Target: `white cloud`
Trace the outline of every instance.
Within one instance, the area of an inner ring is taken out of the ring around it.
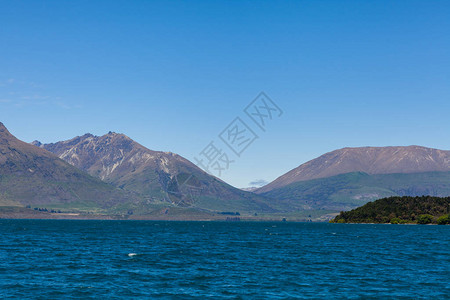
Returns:
[[[254,187],[261,187],[269,183],[266,180],[262,179],[258,179],[256,180],[255,180],[249,183],[249,186]]]
[[[37,106],[51,106],[66,110],[81,107],[78,105],[73,106],[67,103],[60,97],[47,95],[40,84],[30,81],[31,82],[17,80],[13,78],[10,78],[5,80],[0,80],[0,103],[12,105],[18,108]]]

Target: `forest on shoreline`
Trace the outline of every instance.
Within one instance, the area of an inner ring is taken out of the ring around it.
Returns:
[[[379,223],[402,224],[431,224],[446,225],[450,224],[450,197],[435,197],[429,196],[413,197],[405,196],[403,197],[390,197],[377,200],[366,204],[350,211],[342,212],[331,221],[331,223]]]

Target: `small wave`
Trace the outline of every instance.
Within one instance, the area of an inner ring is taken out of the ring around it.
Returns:
[[[133,257],[139,255],[136,253],[129,253],[128,255],[129,257]]]

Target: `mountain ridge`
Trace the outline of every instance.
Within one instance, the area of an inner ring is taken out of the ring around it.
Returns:
[[[120,188],[133,191],[154,201],[169,202],[178,206],[195,207],[216,210],[246,210],[258,212],[265,211],[275,211],[270,206],[265,198],[233,187],[219,179],[207,173],[191,162],[180,155],[171,152],[155,151],[147,148],[123,134],[110,132],[102,136],[95,136],[90,133],[67,140],[54,143],[44,144],[37,141],[32,143],[51,152],[72,165],[102,180]]]
[[[130,199],[117,199],[107,204],[101,203],[102,207],[117,205],[121,206],[123,211],[134,209],[139,213],[145,211],[149,212],[168,207],[190,208],[207,212],[243,212],[249,215],[265,213],[295,212],[301,210],[346,210],[384,196],[428,194],[438,196],[448,196],[450,189],[450,151],[428,148],[419,146],[359,147],[347,147],[327,153],[298,167],[283,175],[270,184],[256,190],[256,194],[235,188],[215,177],[210,175],[188,160],[176,153],[151,150],[133,140],[124,134],[112,132],[99,136],[88,133],[65,141],[43,144],[38,141],[27,144],[15,138],[1,122],[0,125],[0,183],[5,185],[9,176],[34,172],[29,166],[43,157],[53,162],[47,173],[51,174],[53,169],[57,170],[71,168],[71,172],[79,171],[78,177],[91,182],[90,187],[94,187],[92,180],[99,184],[103,184],[100,190],[110,192],[115,189],[121,193],[133,193]],[[63,200],[69,202],[73,200],[66,190],[58,193],[44,185],[48,174],[42,174],[41,178],[34,176],[35,182],[25,181],[25,186],[40,187],[41,198],[48,194],[54,195],[53,199],[47,198],[47,202]],[[14,198],[0,194],[0,203],[15,204]],[[13,164],[4,164],[13,155],[17,156]],[[17,173],[12,166],[23,164]],[[21,186],[9,184],[8,188],[17,189]],[[24,194],[17,197],[23,206]],[[64,172],[58,171],[62,177],[66,176]],[[83,191],[88,194],[93,191]],[[276,187],[264,191],[272,186]]]
[[[427,195],[432,196],[445,197],[450,195],[450,172],[399,173],[389,174],[370,174],[359,172],[353,172],[351,173],[341,174],[329,177],[296,182],[280,188],[272,190],[263,194],[269,198],[273,199],[278,208],[286,210],[294,210],[299,209],[304,210],[319,209],[325,209],[343,211],[353,209],[366,203],[372,201],[385,197],[396,196],[418,196]]]
[[[138,199],[131,193],[120,190],[101,181],[77,169],[46,150],[21,141],[10,133],[3,123],[0,123],[0,205],[7,205],[21,206],[30,205],[59,205],[72,204],[92,206],[97,208],[108,209],[125,200],[131,203]]]
[[[332,176],[354,172],[363,172],[369,174],[419,173],[426,172],[443,172],[450,171],[450,151],[423,147],[414,145],[410,146],[367,147],[348,147],[336,150],[326,153],[295,168],[279,177],[270,183],[254,191],[259,194],[265,193],[288,185],[297,182],[330,177]]]

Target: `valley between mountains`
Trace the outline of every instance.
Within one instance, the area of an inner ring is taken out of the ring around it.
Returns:
[[[151,150],[122,134],[111,132],[102,136],[87,134],[65,141],[47,144],[35,141],[30,144],[16,139],[1,122],[0,125],[0,217],[47,218],[110,218],[179,220],[236,220],[240,219],[263,220],[328,220],[343,210],[350,210],[377,199],[390,196],[418,196],[425,195],[446,197],[450,195],[450,151],[432,149],[418,146],[400,147],[375,147],[345,148],[328,153],[295,168],[267,185],[252,192],[238,189],[207,173],[185,158],[177,154]]]

